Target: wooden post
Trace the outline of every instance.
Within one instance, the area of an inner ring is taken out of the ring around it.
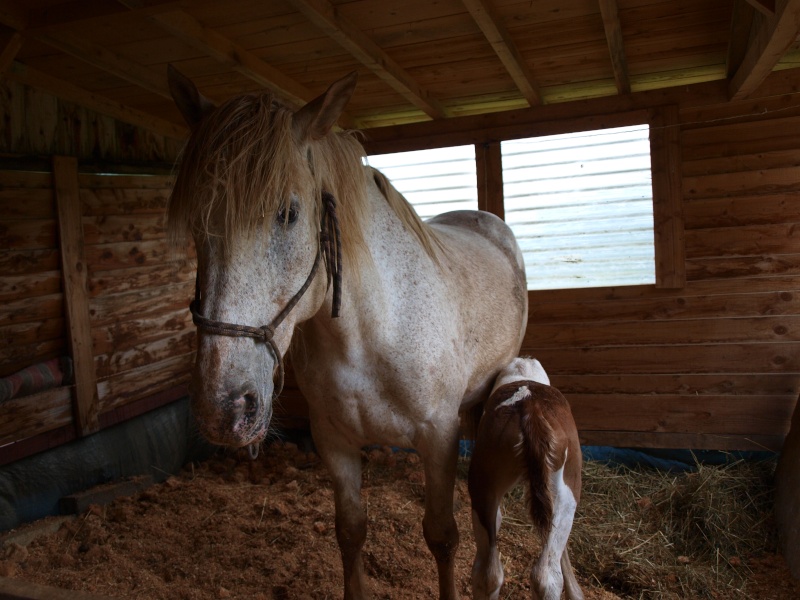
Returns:
[[[682,186],[681,177],[680,126],[677,106],[672,105],[654,109],[650,124],[651,167],[652,178],[656,281],[656,288],[672,288],[677,289],[685,287],[686,276]]]
[[[504,220],[504,204],[501,147],[500,142],[491,142],[475,144],[478,196],[478,206],[479,210],[490,212]]]
[[[96,432],[99,428],[98,413],[98,396],[93,356],[87,287],[87,265],[85,260],[81,209],[78,180],[77,159],[73,157],[53,156],[53,172],[59,223],[59,234],[68,339],[74,364],[75,384],[74,411],[77,434],[83,436]]]

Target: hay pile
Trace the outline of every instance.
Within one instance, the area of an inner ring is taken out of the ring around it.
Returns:
[[[583,471],[583,494],[571,535],[570,548],[573,563],[581,574],[624,597],[639,598],[747,598],[748,558],[775,551],[776,541],[772,519],[774,462],[749,463],[737,462],[722,466],[698,466],[694,473],[671,474],[643,468],[637,469],[586,462]]]

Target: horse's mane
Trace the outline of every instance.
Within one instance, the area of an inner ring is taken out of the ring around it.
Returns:
[[[354,131],[333,133],[305,145],[298,142],[292,130],[292,111],[278,102],[268,93],[242,95],[228,101],[205,117],[192,133],[183,151],[180,166],[168,205],[168,237],[173,244],[183,244],[190,235],[219,237],[227,249],[226,241],[242,235],[252,235],[262,228],[271,226],[278,211],[288,209],[293,191],[300,198],[315,198],[314,215],[319,218],[322,191],[330,192],[337,200],[337,213],[340,223],[344,258],[354,264],[360,252],[365,250],[361,223],[367,196],[367,177],[371,174],[389,204],[430,255],[435,258],[435,236],[382,174],[362,166],[364,150]],[[311,164],[312,178],[308,177],[303,164]]]

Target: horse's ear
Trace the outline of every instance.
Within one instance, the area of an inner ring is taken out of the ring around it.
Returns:
[[[293,116],[293,127],[296,138],[301,142],[310,139],[316,140],[325,136],[337,121],[351,97],[355,89],[358,73],[354,71],[330,85],[326,92],[299,109]]]
[[[209,113],[215,108],[212,101],[200,94],[194,83],[187,77],[178,71],[173,65],[169,64],[167,68],[168,74],[168,81],[170,92],[176,104],[183,116],[189,126],[193,128]]]

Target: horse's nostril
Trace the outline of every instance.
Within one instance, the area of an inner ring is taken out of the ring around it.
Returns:
[[[247,392],[243,394],[244,404],[244,414],[249,417],[253,417],[256,415],[258,408],[258,398],[255,392]]]

